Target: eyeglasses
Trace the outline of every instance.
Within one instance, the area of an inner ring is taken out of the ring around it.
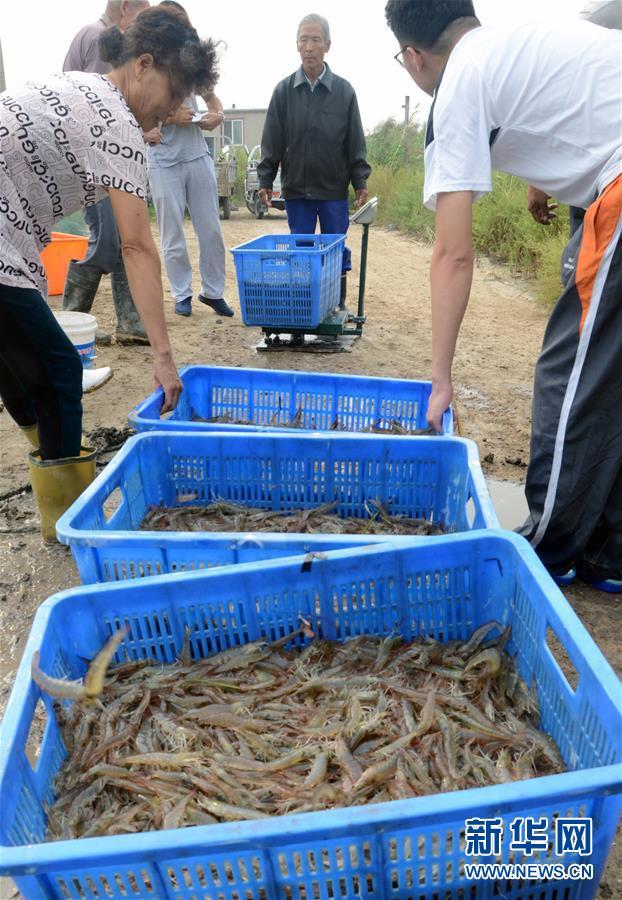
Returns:
[[[402,56],[408,48],[409,47],[405,46],[399,52],[394,55],[394,59],[401,67],[405,67],[405,64],[402,58],[401,59]]]

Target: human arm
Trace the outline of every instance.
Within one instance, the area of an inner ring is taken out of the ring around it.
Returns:
[[[99,55],[99,49],[98,42],[101,31],[97,26],[88,25],[82,28],[75,36],[71,43],[63,64],[63,72],[74,71],[105,74],[110,70],[110,66],[102,61]]]
[[[189,106],[185,104],[181,104],[173,114],[168,116],[164,125],[170,125],[172,124],[180,126],[185,126],[193,124],[194,110]]]
[[[202,116],[201,120],[197,123],[202,130],[212,131],[225,121],[224,109],[222,103],[212,90],[203,94],[202,96],[206,103],[207,107],[207,112]]]
[[[278,85],[271,98],[261,138],[261,158],[257,168],[260,189],[259,196],[263,203],[269,206],[272,195],[272,186],[283,157],[285,139],[284,138],[284,123],[283,112],[279,89]]]
[[[154,355],[154,377],[156,386],[162,386],[165,396],[162,412],[169,411],[176,406],[182,387],[173,358],[165,322],[164,314],[160,259],[151,231],[146,202],[134,195],[120,190],[110,189],[109,194],[115,219],[120,232],[122,252],[132,296],[148,336]]]
[[[371,168],[366,159],[366,143],[356,96],[353,92],[349,108],[347,142],[346,150],[351,182],[356,194],[356,208],[360,208],[367,200],[368,195],[367,186],[367,180],[371,173]]]
[[[429,424],[440,433],[443,414],[453,399],[452,366],[458,334],[468,304],[473,272],[472,221],[472,194],[469,190],[447,193],[438,193],[436,203],[436,233],[430,273],[432,317],[432,391],[428,406],[427,417]]]
[[[556,217],[557,204],[553,202],[548,202],[552,199],[546,193],[530,185],[528,188],[527,201],[528,209],[535,221],[540,224],[549,225]]]

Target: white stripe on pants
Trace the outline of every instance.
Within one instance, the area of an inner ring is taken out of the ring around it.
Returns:
[[[167,167],[150,166],[149,171],[150,186],[158,223],[165,265],[173,297],[176,302],[192,296],[192,269],[188,255],[183,225],[185,210],[188,209],[199,245],[199,265],[201,280],[201,294],[210,299],[218,299],[224,297],[225,273],[225,249],[220,226],[218,193],[213,160],[208,154],[188,162],[183,162]]]

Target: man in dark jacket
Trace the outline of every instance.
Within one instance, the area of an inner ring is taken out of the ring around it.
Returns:
[[[273,182],[279,166],[290,231],[294,234],[313,234],[319,217],[321,233],[346,234],[349,225],[348,188],[351,182],[356,193],[356,207],[362,206],[367,201],[367,182],[371,169],[366,160],[366,145],[355,91],[346,80],[334,74],[323,60],[331,45],[328,21],[319,15],[311,14],[303,18],[298,28],[297,44],[302,63],[300,68],[277,85],[272,96],[262,136],[262,158],[258,168],[260,184],[259,196],[264,204],[270,205]],[[343,270],[351,269],[350,254],[346,247]]]

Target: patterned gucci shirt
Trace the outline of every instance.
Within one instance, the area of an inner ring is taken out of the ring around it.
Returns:
[[[51,241],[50,232],[56,221],[104,198],[108,189],[119,189],[146,200],[147,178],[143,133],[119,90],[101,75],[71,72],[49,78],[45,84],[29,83],[15,91],[0,93],[0,284],[35,289],[47,296],[47,285],[39,253]]]

